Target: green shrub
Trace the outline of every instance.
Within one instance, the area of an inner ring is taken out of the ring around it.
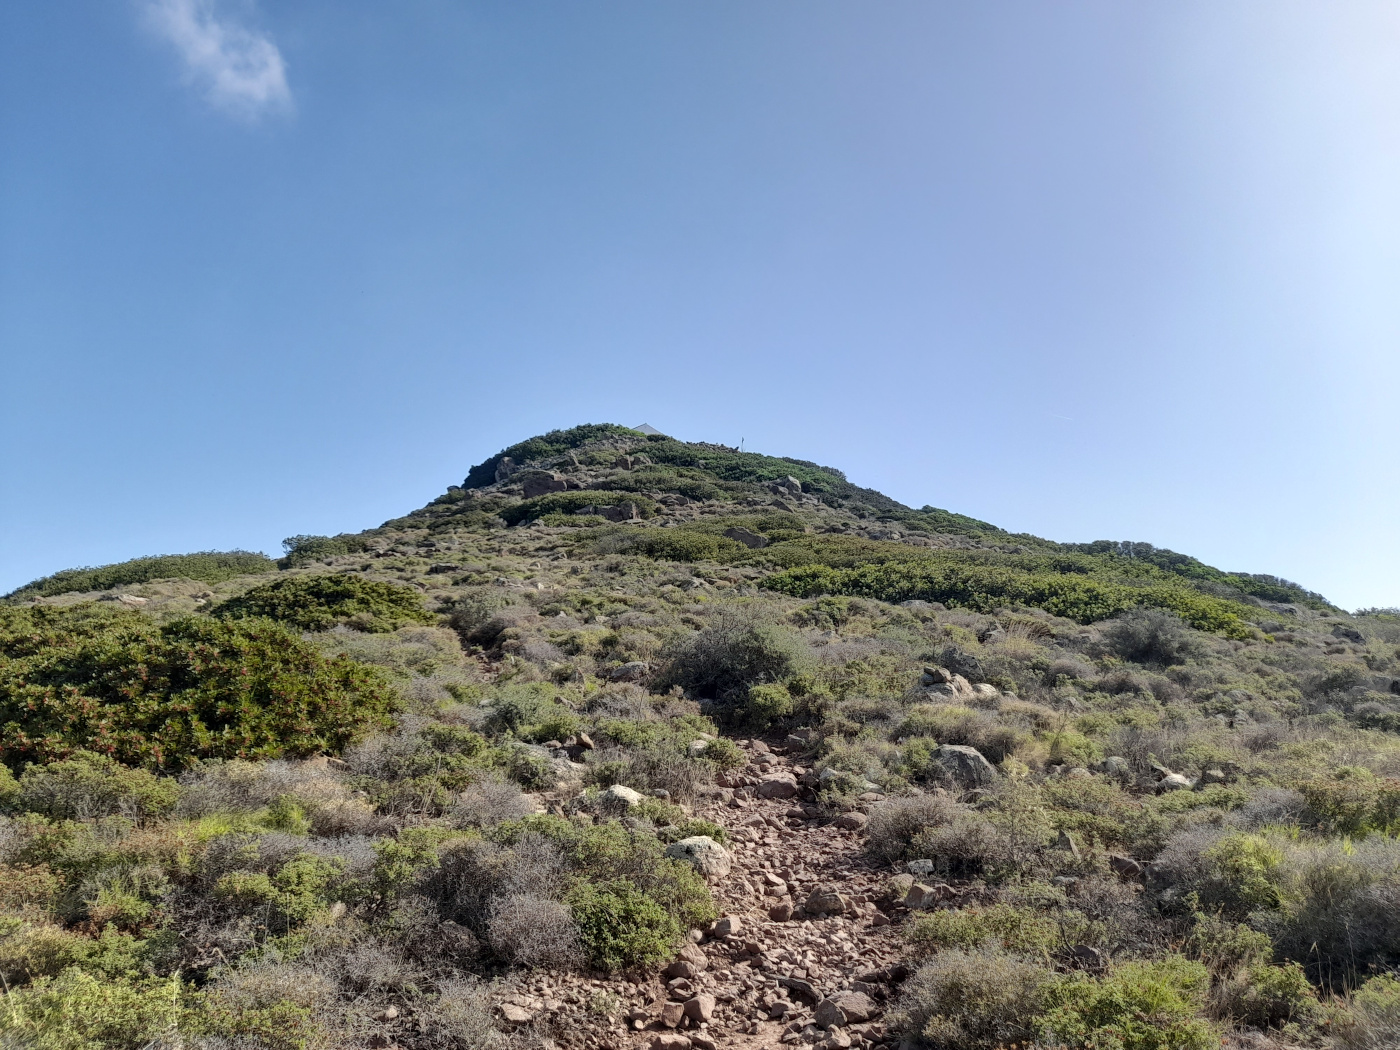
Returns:
[[[1223,838],[1205,851],[1204,859],[1214,866],[1220,885],[1218,902],[1234,914],[1242,915],[1259,908],[1275,908],[1281,903],[1280,868],[1284,855],[1279,848],[1258,835],[1236,834]]]
[[[361,535],[341,534],[334,537],[302,534],[284,539],[282,544],[285,554],[282,564],[284,568],[300,567],[312,562],[362,552],[370,547],[370,542]]]
[[[665,529],[640,532],[630,538],[626,549],[656,559],[690,563],[704,561],[728,563],[748,553],[748,547],[731,539],[689,529]]]
[[[809,659],[803,640],[790,629],[764,621],[752,611],[739,607],[732,607],[716,613],[706,627],[679,642],[671,651],[656,688],[662,689],[677,685],[696,696],[730,702],[746,696],[750,686],[782,681],[803,670]]]
[[[29,760],[52,761],[81,750],[109,755],[126,764],[178,770],[201,758],[262,758],[340,750],[368,727],[381,722],[398,701],[379,671],[341,659],[327,661],[316,648],[280,626],[263,620],[223,622],[203,617],[181,617],[159,625],[138,613],[104,609],[92,603],[64,608],[43,607],[0,609],[0,759],[13,768]]]
[[[996,904],[987,908],[937,911],[917,915],[905,934],[915,958],[924,958],[947,949],[972,950],[988,944],[1018,953],[1047,953],[1061,943],[1061,923],[1051,915],[1005,904]]]
[[[216,552],[211,551],[184,555],[144,557],[101,567],[68,569],[32,582],[6,595],[5,599],[20,601],[69,593],[102,590],[171,578],[187,578],[210,584],[222,582],[237,576],[267,573],[276,571],[276,562],[262,554],[244,551]]]
[[[211,612],[215,617],[232,620],[263,617],[281,622],[302,631],[325,631],[342,624],[373,633],[388,633],[408,623],[433,624],[437,618],[423,607],[421,594],[413,588],[348,574],[309,574],[287,577],[254,588],[215,607]]]
[[[55,978],[41,978],[28,987],[11,993],[5,1010],[0,1010],[0,1033],[8,1044],[26,1047],[30,1050],[139,1050],[160,1037],[174,1034],[184,1008],[193,995],[178,978],[103,980],[77,969],[70,969]]]
[[[1352,994],[1349,1005],[1352,1013],[1352,1023],[1344,1034],[1344,1042],[1349,1050],[1388,1050],[1400,1044],[1400,979],[1392,975],[1379,975],[1370,978]]]
[[[1038,1018],[1047,993],[1054,984],[1056,976],[1041,965],[991,949],[974,952],[952,949],[940,952],[905,984],[891,1020],[895,1029],[904,1033],[916,1046],[939,1050],[994,1050],[1030,1042],[1037,1033]]]
[[[85,820],[117,813],[139,818],[163,815],[173,809],[179,797],[179,786],[173,779],[157,777],[145,770],[127,768],[108,756],[78,751],[69,759],[42,765],[28,764],[19,780],[13,804],[19,810],[41,814],[52,819]]]
[[[593,967],[607,972],[650,967],[670,957],[679,943],[681,929],[676,920],[659,903],[624,880],[616,879],[600,884],[581,882],[571,889],[566,899],[579,930],[583,947]]]
[[[950,555],[925,560],[842,569],[813,565],[790,569],[767,578],[763,586],[795,596],[850,595],[896,603],[915,599],[942,603],[988,613],[1013,603],[1041,609],[1084,624],[1107,619],[1140,605],[1172,610],[1194,627],[1234,638],[1249,638],[1255,633],[1243,617],[1249,614],[1247,608],[1172,584],[1160,583],[1134,586],[1045,569],[1030,571],[1007,565],[987,565]]]
[[[740,768],[747,764],[747,758],[743,751],[731,740],[721,737],[717,737],[707,743],[699,757],[714,764],[717,769],[725,771]]]
[[[1258,1028],[1281,1028],[1288,1023],[1304,1021],[1319,1013],[1319,1006],[1315,992],[1301,966],[1294,961],[1280,966],[1258,963],[1250,967],[1237,979],[1225,982],[1216,993],[1218,1012],[1239,1023]]]
[[[1091,1050],[1216,1050],[1220,1036],[1212,1024],[1200,1017],[1211,982],[1205,966],[1174,955],[1157,960],[1125,963],[1102,978],[1083,977],[1055,984],[1048,993],[1046,1011],[1041,1021],[1048,1038]]]
[[[745,701],[728,706],[725,711],[727,720],[758,732],[764,732],[774,723],[792,714],[794,708],[793,699],[787,687],[779,682],[750,686]]]

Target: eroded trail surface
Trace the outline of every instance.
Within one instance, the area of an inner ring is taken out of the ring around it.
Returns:
[[[903,977],[898,929],[890,920],[904,910],[880,899],[891,872],[872,863],[863,852],[863,814],[847,814],[837,822],[802,800],[800,779],[806,771],[799,758],[760,741],[740,741],[751,762],[696,804],[695,812],[729,829],[732,869],[709,880],[722,916],[708,931],[695,931],[674,964],[642,980],[545,973],[522,976],[500,990],[501,1018],[542,1046],[670,1050],[728,1047],[744,1050],[790,1045],[846,1048],[890,1046],[882,1018],[893,988]]]

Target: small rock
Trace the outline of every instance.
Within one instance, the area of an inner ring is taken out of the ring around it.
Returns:
[[[947,900],[953,899],[958,893],[950,886],[941,882],[931,886],[916,882],[910,889],[903,902],[909,909],[925,909]]]
[[[828,1028],[847,1024],[847,1016],[840,1006],[832,998],[823,998],[816,1006],[814,1013],[814,1020],[821,1028]]]
[[[844,830],[863,832],[868,825],[869,819],[866,814],[856,811],[852,811],[843,814],[835,820],[835,826]]]
[[[514,1024],[524,1024],[533,1020],[535,1014],[516,1005],[507,1003],[501,1005],[499,1009],[503,1018],[508,1022]]]
[[[1129,775],[1131,771],[1131,767],[1127,760],[1120,756],[1108,756],[1103,763],[1103,770],[1106,774],[1117,777],[1125,777]]]
[[[828,1000],[839,1006],[849,1022],[856,1023],[867,1021],[879,1013],[879,1008],[872,998],[861,991],[852,990],[835,993]]]
[[[615,668],[608,674],[609,680],[624,682],[636,682],[646,678],[650,671],[650,665],[644,661],[630,661]]]
[[[767,774],[760,782],[757,789],[758,796],[767,799],[787,799],[798,795],[798,788],[795,779],[785,774]]]
[[[644,800],[644,796],[639,792],[623,785],[613,785],[599,796],[601,802],[606,806],[614,808],[631,808],[641,804]]]
[[[777,922],[787,922],[792,918],[793,910],[793,904],[789,901],[784,901],[770,907],[768,913],[771,920]]]
[[[1223,784],[1227,782],[1227,777],[1223,770],[1216,768],[1211,768],[1203,772],[1200,779],[1202,784]]]
[[[1162,793],[1179,790],[1191,790],[1194,786],[1193,781],[1181,774],[1175,773],[1168,773],[1157,783],[1157,792]]]
[[[677,1002],[667,1002],[661,1007],[660,1020],[663,1025],[673,1028],[679,1025],[684,1015],[684,1004]]]
[[[1126,877],[1136,877],[1141,875],[1144,869],[1142,864],[1133,858],[1122,854],[1110,854],[1108,858],[1109,866],[1116,874]]]
[[[935,866],[933,859],[915,859],[907,862],[906,869],[912,876],[930,875],[934,870]]]
[[[691,1038],[675,1033],[662,1033],[653,1037],[649,1045],[649,1050],[688,1050],[694,1045]]]
[[[585,733],[580,732],[577,736],[577,745],[587,750],[593,750],[596,746],[590,737]]]
[[[692,836],[667,846],[665,850],[666,856],[691,863],[701,874],[710,877],[722,877],[729,874],[732,864],[732,857],[725,848],[708,836]]]
[[[968,746],[943,744],[934,750],[932,759],[948,778],[964,788],[983,787],[995,781],[999,775],[995,767],[976,749]]]
[[[701,993],[686,1001],[683,1008],[686,1016],[697,1022],[709,1022],[715,1010],[716,1000],[712,995]]]
[[[1052,848],[1061,851],[1070,853],[1075,859],[1079,859],[1080,855],[1079,849],[1073,838],[1067,831],[1061,830]]]
[[[827,887],[817,887],[809,896],[803,906],[808,913],[817,915],[826,914],[840,915],[844,913],[851,907],[848,899],[835,890]]]
[[[760,549],[766,547],[769,542],[767,538],[742,527],[733,527],[728,529],[723,533],[724,537],[740,543],[752,549]]]
[[[384,1010],[375,1015],[374,1020],[381,1022],[387,1022],[396,1019],[399,1015],[399,1011],[396,1007],[391,1005]]]
[[[726,915],[715,921],[712,927],[712,935],[717,938],[737,935],[743,928],[741,917],[733,915]]]
[[[669,977],[693,978],[706,969],[709,961],[704,952],[694,944],[688,943],[681,948],[676,958],[664,972]]]

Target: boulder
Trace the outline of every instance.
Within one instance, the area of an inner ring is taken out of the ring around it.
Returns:
[[[660,1022],[667,1027],[673,1028],[679,1025],[684,1015],[684,1007],[682,1003],[676,1002],[667,1002],[662,1006],[660,1014]],[[688,1039],[685,1045],[689,1045]]]
[[[1052,848],[1061,851],[1069,853],[1074,859],[1079,859],[1080,852],[1076,842],[1069,832],[1061,830]]]
[[[995,767],[976,749],[969,746],[943,744],[933,751],[932,760],[950,780],[965,788],[983,787],[995,781],[999,775]]]
[[[611,681],[626,682],[636,682],[646,678],[650,671],[650,664],[644,661],[629,661],[611,670],[608,676]]]
[[[689,1050],[694,1045],[691,1038],[677,1033],[662,1033],[654,1036],[648,1045],[650,1050]]]
[[[713,937],[720,938],[737,935],[742,929],[742,921],[740,917],[735,915],[726,915],[715,921],[711,930]]]
[[[769,908],[768,913],[770,920],[776,922],[787,922],[792,918],[793,908],[791,901],[782,901]]]
[[[912,876],[918,876],[929,875],[934,871],[935,865],[934,860],[924,858],[911,860],[907,862],[906,867],[907,872]]]
[[[559,476],[549,472],[539,472],[530,474],[523,479],[522,494],[525,498],[533,498],[553,492],[564,491],[568,488],[566,480]]]
[[[1105,774],[1116,777],[1128,777],[1131,772],[1131,767],[1127,760],[1120,756],[1109,756],[1104,761],[1102,767]]]
[[[759,797],[767,799],[787,799],[798,795],[798,787],[796,781],[788,774],[769,774],[764,776],[758,785],[757,792]]]
[[[829,997],[818,1002],[814,1011],[814,1022],[822,1028],[830,1028],[847,1024],[848,1019],[841,1006]]]
[[[1130,878],[1140,876],[1144,870],[1143,865],[1132,857],[1120,854],[1109,854],[1108,859],[1109,865],[1112,871],[1121,876]]]
[[[809,895],[804,905],[804,909],[811,914],[828,914],[839,915],[845,913],[850,907],[849,900],[833,888],[827,887],[818,887]]]
[[[767,538],[742,527],[732,527],[724,531],[723,536],[740,543],[752,549],[760,549],[766,547],[769,542]]]
[[[668,857],[690,863],[703,875],[709,877],[722,877],[728,875],[732,864],[732,857],[725,848],[708,836],[692,836],[667,846],[665,852]]]
[[[843,814],[835,820],[835,826],[844,830],[863,832],[868,825],[869,819],[867,815],[858,811],[852,811]]]
[[[512,1024],[526,1024],[534,1019],[534,1013],[514,1004],[506,1003],[499,1007],[503,1019]]]
[[[613,785],[599,795],[601,804],[607,807],[617,809],[631,808],[641,804],[644,800],[644,796],[639,792],[623,785]]]
[[[704,993],[700,993],[684,1003],[684,1015],[688,1017],[695,1022],[707,1022],[712,1018],[716,1004],[715,996]]]
[[[1195,785],[1192,780],[1179,773],[1168,773],[1157,783],[1157,792],[1162,793],[1179,790],[1192,790]]]
[[[912,910],[927,909],[957,896],[956,891],[950,886],[944,883],[939,883],[932,885],[921,883],[914,883],[910,888],[904,899],[904,904]]]
[[[879,1008],[873,999],[862,991],[851,990],[834,993],[827,999],[839,1007],[849,1023],[862,1023],[876,1016],[879,1012]]]

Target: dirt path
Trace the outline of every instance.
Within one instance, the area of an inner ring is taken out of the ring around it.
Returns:
[[[729,829],[732,870],[709,880],[723,919],[681,957],[691,963],[640,982],[560,974],[523,974],[501,990],[500,1007],[525,1030],[532,1031],[539,1046],[669,1050],[727,1048],[755,1050],[789,1045],[860,1048],[886,1046],[881,1016],[902,951],[897,929],[875,904],[890,873],[867,862],[860,830],[839,828],[793,797],[760,797],[788,794],[787,782],[804,772],[799,760],[758,742],[740,741],[751,763],[726,781],[718,796],[701,799],[694,812]],[[676,1016],[691,1000],[690,1016]],[[784,908],[797,914],[784,920]]]

